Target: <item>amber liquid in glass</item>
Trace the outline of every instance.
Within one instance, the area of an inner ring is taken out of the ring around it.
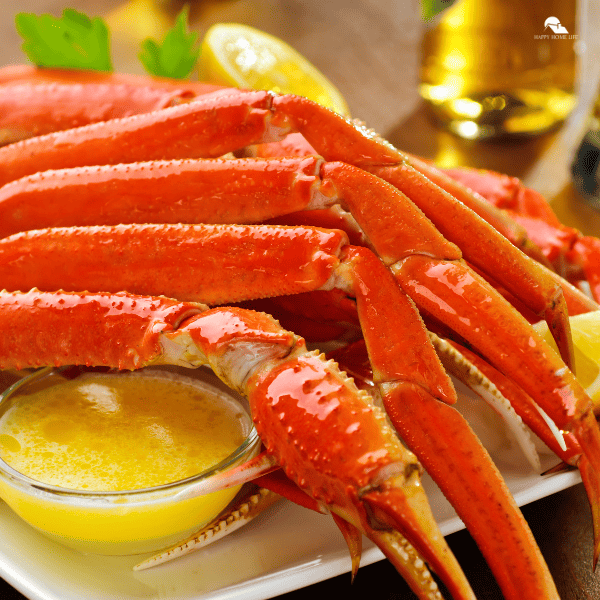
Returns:
[[[510,135],[532,135],[547,131],[567,117],[576,103],[574,88],[576,65],[575,45],[577,41],[575,0],[459,0],[441,15],[431,28],[426,31],[423,37],[420,93],[432,108],[437,119],[451,131],[462,137],[471,139]]]

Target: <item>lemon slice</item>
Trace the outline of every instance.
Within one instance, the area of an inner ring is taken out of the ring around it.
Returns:
[[[345,116],[349,116],[348,106],[340,93],[330,81],[304,57],[283,41],[273,36],[249,26],[232,23],[220,23],[211,27],[204,38],[199,62],[200,78],[206,81],[249,89],[265,89],[280,93],[290,93],[304,96]]]
[[[577,378],[585,389],[588,394],[596,404],[600,404],[600,310],[571,317],[570,318],[574,346],[575,370]],[[540,322],[533,326],[542,337],[556,349],[556,346],[545,322]]]

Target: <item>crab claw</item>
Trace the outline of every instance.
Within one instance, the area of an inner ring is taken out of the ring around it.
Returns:
[[[332,362],[317,353],[307,351],[303,340],[281,328],[270,316],[237,308],[206,309],[203,305],[124,294],[46,293],[35,290],[27,293],[0,292],[0,328],[5,334],[0,341],[0,366],[5,369],[34,364],[85,364],[130,369],[152,364],[175,364],[194,368],[208,364],[227,385],[247,396],[255,425],[266,448],[298,486],[354,526],[373,538],[408,577],[409,584],[422,600],[437,598],[424,574],[425,564],[400,550],[398,533],[405,535],[427,562],[432,564],[456,600],[475,600],[471,588],[435,523],[419,480],[420,468],[414,455],[403,447],[387,422],[384,413]],[[26,355],[32,350],[37,354],[33,361]]]

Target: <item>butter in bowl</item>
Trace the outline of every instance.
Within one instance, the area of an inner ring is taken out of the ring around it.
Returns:
[[[110,555],[128,555],[157,551],[177,542],[210,521],[224,509],[239,491],[239,486],[199,495],[194,490],[206,486],[207,480],[248,460],[260,451],[260,442],[242,398],[221,385],[212,374],[202,369],[183,375],[180,370],[145,369],[135,373],[109,372],[71,367],[58,369],[42,369],[16,383],[0,396],[0,496],[25,521],[52,539],[83,552]]]

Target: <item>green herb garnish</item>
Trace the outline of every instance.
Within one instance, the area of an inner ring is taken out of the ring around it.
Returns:
[[[151,38],[142,41],[142,50],[139,57],[145,68],[150,74],[158,76],[181,79],[186,78],[192,71],[197,61],[201,49],[197,46],[198,34],[189,32],[187,19],[188,11],[186,6],[178,15],[174,27],[167,32],[161,45]]]
[[[110,55],[108,28],[102,19],[89,17],[72,9],[65,9],[60,19],[46,13],[40,16],[28,13],[19,13],[16,17],[16,29],[24,40],[22,48],[32,62],[39,66],[46,67],[85,69],[100,71],[112,71],[112,65]]]
[[[448,8],[453,4],[455,0],[421,0],[422,15],[423,21],[428,21],[434,18],[438,14],[444,10]]]

